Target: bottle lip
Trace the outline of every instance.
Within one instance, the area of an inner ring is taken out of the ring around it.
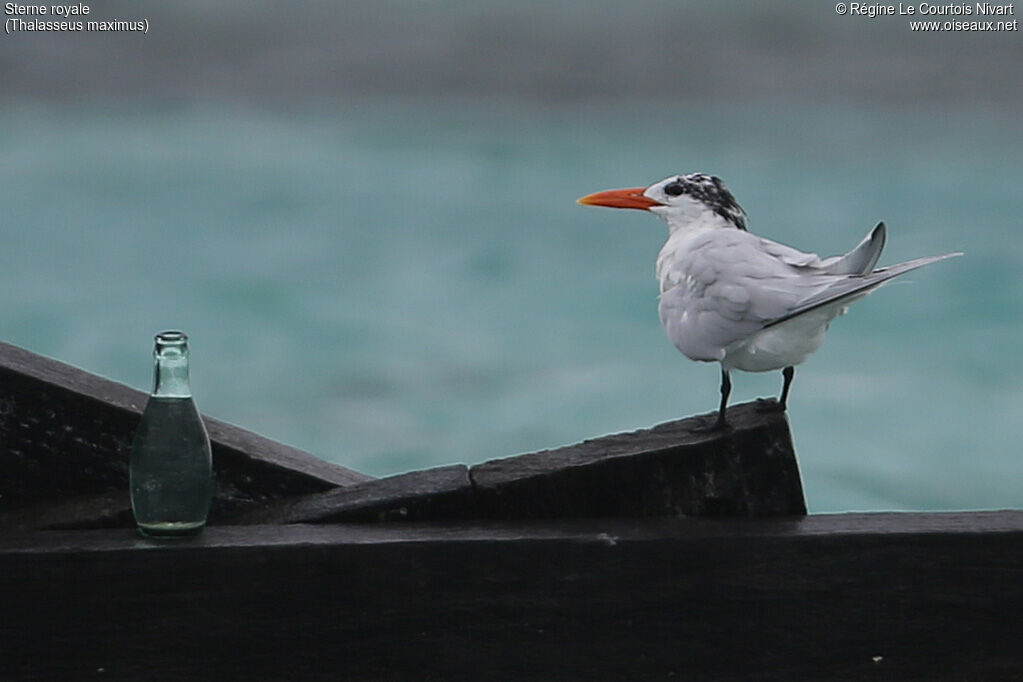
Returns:
[[[161,345],[182,345],[187,343],[188,339],[187,335],[183,332],[179,331],[169,330],[156,334],[155,341]]]

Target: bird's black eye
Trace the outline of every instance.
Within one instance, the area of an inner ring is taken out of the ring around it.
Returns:
[[[676,181],[665,186],[663,190],[667,195],[672,196],[678,196],[682,194],[684,190],[683,186],[680,182]]]

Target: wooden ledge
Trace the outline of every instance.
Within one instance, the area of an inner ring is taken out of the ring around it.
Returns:
[[[282,499],[223,518],[222,523],[244,524],[475,519],[562,519],[582,517],[722,516],[745,517],[798,516],[806,513],[800,477],[786,417],[782,412],[764,411],[754,402],[730,408],[731,429],[707,434],[698,430],[707,419],[696,417],[661,424],[653,428],[595,438],[579,444],[495,460],[472,466],[456,465],[403,474],[318,493]]]
[[[193,540],[152,542],[127,529],[38,532],[0,539],[0,598],[6,616],[0,623],[0,679],[100,679],[507,680],[713,680],[721,682],[924,680],[931,682],[1005,682],[1023,679],[1023,619],[1023,511],[950,514],[851,514],[782,519],[662,519],[213,527]]]

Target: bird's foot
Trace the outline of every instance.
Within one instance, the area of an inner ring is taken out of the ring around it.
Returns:
[[[755,402],[755,407],[756,411],[761,413],[784,412],[786,411],[786,405],[773,398],[757,398]]]
[[[730,428],[723,414],[719,412],[716,417],[702,417],[700,425],[693,427],[690,431],[697,433],[711,433],[725,430]]]

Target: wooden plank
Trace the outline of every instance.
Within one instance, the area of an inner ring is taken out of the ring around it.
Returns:
[[[42,530],[90,528],[133,528],[135,524],[128,489],[120,489],[99,493],[78,496],[65,500],[47,500],[26,506],[0,512],[0,531],[7,533],[34,530]]]
[[[753,517],[805,515],[806,511],[799,473],[785,414],[759,409],[758,404],[748,403],[730,408],[731,430],[709,433],[699,431],[706,418],[697,417],[665,423],[653,428],[595,438],[575,445],[500,459],[469,467],[461,465],[408,473],[321,493],[282,499],[223,518],[224,524],[310,523],[367,520],[444,520],[672,516],[734,516]]]
[[[761,409],[765,402],[734,405],[727,412],[731,428],[720,432],[700,431],[707,422],[707,415],[663,423],[653,428],[592,439],[576,445],[488,462],[470,468],[482,519],[650,516],[765,516],[804,515],[806,511],[801,481],[786,415],[779,411]]]
[[[80,498],[83,512],[96,497],[127,490],[127,461],[131,440],[147,398],[145,393],[5,343],[0,343],[0,512]],[[369,476],[326,462],[314,456],[217,420],[204,417],[212,442],[218,488],[213,514],[287,495],[309,493],[369,480]]]
[[[276,500],[266,505],[245,509],[237,514],[226,517],[222,523],[238,525],[312,523],[347,521],[409,521],[475,518],[475,502],[468,468],[464,465],[451,465],[387,477],[324,492]]]
[[[126,530],[43,532],[0,539],[0,604],[0,678],[7,680],[82,679],[153,679],[452,680],[672,679],[782,681],[927,680],[931,682],[991,682],[1023,679],[1023,525],[1023,511],[993,513],[836,515],[780,519],[646,519],[472,524],[405,524],[215,527],[193,540],[155,543]]]

